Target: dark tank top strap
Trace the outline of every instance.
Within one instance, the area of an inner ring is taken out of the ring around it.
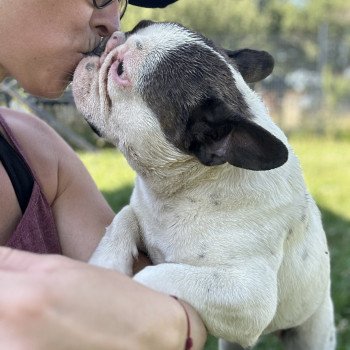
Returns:
[[[17,141],[14,134],[10,129],[3,117],[0,114],[0,123],[8,138],[10,143],[2,136],[0,153],[6,156],[2,156],[3,162],[10,177],[23,213],[23,215],[14,231],[8,240],[5,245],[12,248],[43,254],[62,254],[62,251],[55,221],[52,210],[41,189],[40,184],[26,157],[25,151]]]
[[[11,145],[0,132],[0,159],[11,181],[13,187],[22,212],[23,214],[27,207],[33,190],[34,180],[33,175],[28,166],[26,161],[18,148],[18,144],[0,113],[0,125],[1,125],[12,142],[14,146]]]

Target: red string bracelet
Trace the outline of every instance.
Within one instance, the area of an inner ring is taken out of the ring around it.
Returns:
[[[185,350],[189,350],[191,349],[193,345],[193,341],[190,335],[191,333],[190,321],[187,310],[186,309],[182,303],[179,300],[176,296],[172,295],[171,296],[171,297],[178,301],[179,305],[180,304],[184,311],[186,316],[187,324],[187,336],[185,346]]]

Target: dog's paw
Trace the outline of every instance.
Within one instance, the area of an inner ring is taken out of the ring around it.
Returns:
[[[160,264],[153,266],[148,266],[143,269],[134,276],[133,279],[138,282],[150,288],[164,293],[171,294],[176,294],[177,290],[176,283],[171,277],[171,267],[169,272],[167,271],[171,264]]]
[[[134,259],[133,255],[129,254],[113,252],[104,252],[100,250],[96,250],[90,259],[89,264],[118,271],[131,277],[133,273],[132,270]]]

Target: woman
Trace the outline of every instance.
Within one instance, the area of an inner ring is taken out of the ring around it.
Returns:
[[[0,248],[0,349],[48,350],[73,349],[138,349],[184,349],[190,326],[193,347],[188,340],[187,348],[201,349],[205,340],[205,329],[199,317],[191,307],[168,296],[148,289],[117,273],[90,266],[84,263],[55,255],[38,255],[33,253],[53,253],[84,261],[88,259],[114,215],[76,155],[52,129],[36,118],[1,107],[0,112],[0,244],[11,248]],[[125,10],[126,2],[121,0],[0,0],[0,81],[7,77],[14,77],[29,92],[36,95],[52,98],[59,96],[69,82],[76,66],[82,57],[97,47],[102,37],[108,36],[119,28],[121,16]],[[18,248],[32,253],[11,249]]]

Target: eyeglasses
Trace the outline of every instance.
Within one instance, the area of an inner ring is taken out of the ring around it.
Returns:
[[[98,9],[101,9],[107,6],[115,0],[93,0],[94,7]],[[119,5],[120,11],[120,18],[122,18],[125,13],[128,4],[128,0],[117,0]]]

